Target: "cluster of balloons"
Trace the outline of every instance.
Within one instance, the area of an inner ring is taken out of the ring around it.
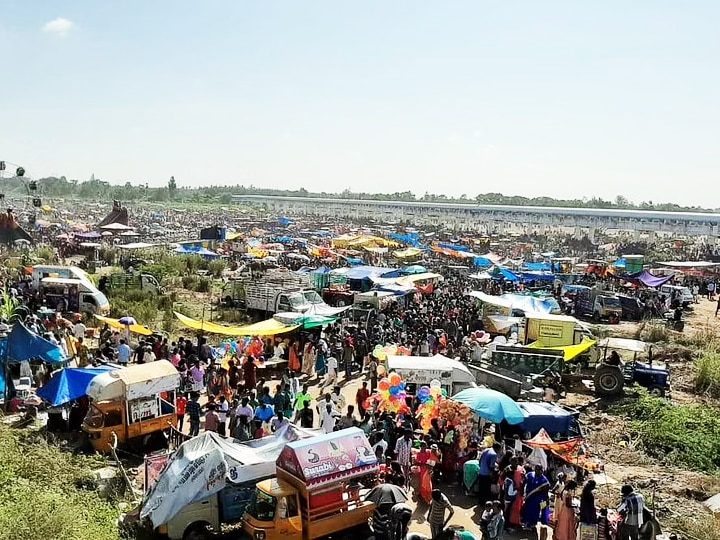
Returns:
[[[411,356],[411,350],[404,346],[400,346],[392,344],[383,346],[379,344],[375,346],[371,354],[377,359],[382,361],[386,360],[388,356]]]
[[[466,447],[472,432],[473,419],[474,413],[470,408],[463,404],[446,398],[439,403],[439,416],[447,423],[445,424],[454,426],[457,436],[459,442],[461,447]]]
[[[377,410],[387,412],[392,412],[397,414],[406,413],[410,411],[406,401],[406,384],[398,373],[392,371],[389,376],[382,379],[378,383],[378,390],[364,402],[365,409],[371,409],[373,404]]]
[[[427,434],[431,427],[431,423],[432,419],[439,418],[440,414],[439,404],[447,398],[447,393],[441,387],[441,382],[435,379],[430,382],[430,386],[422,386],[417,392],[417,398],[420,403],[416,414],[420,420],[420,425],[424,432]]]

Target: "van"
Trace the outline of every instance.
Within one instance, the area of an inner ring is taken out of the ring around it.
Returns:
[[[665,284],[660,287],[660,293],[671,297],[676,296],[680,302],[682,307],[686,307],[694,302],[694,298],[692,293],[688,287]]]
[[[464,363],[438,354],[432,357],[406,356],[387,356],[387,369],[398,373],[406,384],[408,393],[413,394],[422,386],[429,386],[434,379],[440,381],[442,387],[450,397],[467,388],[476,386],[474,375]]]
[[[39,290],[43,297],[47,306],[59,312],[74,312],[89,313],[101,315],[108,315],[110,311],[110,305],[106,296],[91,284],[79,279],[45,277],[41,279]]]

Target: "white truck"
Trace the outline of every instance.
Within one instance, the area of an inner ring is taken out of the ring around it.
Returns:
[[[388,371],[396,371],[408,385],[408,392],[413,394],[422,386],[429,386],[432,380],[439,380],[442,388],[447,392],[448,396],[452,396],[464,389],[476,386],[474,375],[466,365],[459,361],[438,354],[432,357],[408,356],[388,356],[387,363]]]

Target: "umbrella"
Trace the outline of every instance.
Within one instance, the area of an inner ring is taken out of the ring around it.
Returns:
[[[131,230],[132,228],[130,226],[115,222],[116,223],[111,223],[100,227],[100,229],[107,230],[111,230],[122,231]]]
[[[464,404],[475,412],[481,417],[494,423],[498,423],[504,420],[511,424],[518,424],[524,421],[525,417],[522,410],[510,397],[500,392],[486,388],[475,387],[463,390],[451,398],[454,400]]]
[[[118,320],[119,324],[123,324],[128,326],[137,324],[137,322],[134,318],[129,316],[126,316],[119,319]]]
[[[407,274],[418,274],[425,273],[427,272],[427,268],[421,265],[411,265],[404,268],[403,267],[403,272]]]
[[[408,501],[408,496],[404,489],[395,485],[386,483],[375,487],[366,496],[365,500],[373,502],[378,505],[387,504],[394,504]]]

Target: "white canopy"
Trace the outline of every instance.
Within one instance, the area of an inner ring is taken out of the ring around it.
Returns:
[[[289,424],[270,436],[243,444],[224,438],[213,432],[206,432],[183,443],[174,454],[144,501],[140,514],[141,518],[149,517],[155,527],[167,523],[186,505],[203,500],[220,491],[228,481],[236,484],[257,481],[275,474],[275,463],[284,446],[289,442],[313,436],[314,432],[298,428]]]
[[[132,400],[165,392],[176,390],[180,385],[180,376],[176,368],[168,360],[159,360],[154,362],[126,367],[99,375],[93,379],[88,388],[87,395],[96,401],[104,401],[118,399]]]
[[[450,372],[452,381],[456,383],[461,382],[475,382],[475,377],[466,365],[457,360],[451,359],[439,353],[432,357],[412,356],[388,356],[387,363],[389,371],[395,370],[402,371],[406,382],[416,383],[435,378],[439,380],[446,379],[441,374]],[[410,371],[422,376],[417,377],[413,377]]]

